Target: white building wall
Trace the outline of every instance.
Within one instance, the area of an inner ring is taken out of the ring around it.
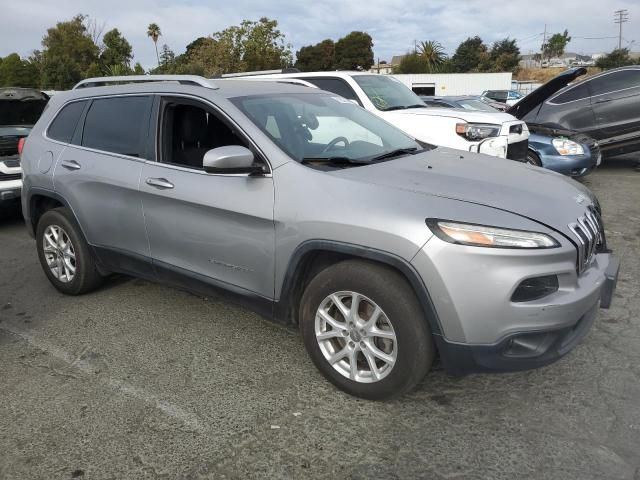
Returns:
[[[505,73],[493,73],[439,74],[397,74],[391,75],[401,81],[410,88],[414,87],[434,85],[435,89],[434,95],[438,96],[457,95],[480,95],[486,90],[507,90],[511,89],[512,74],[509,72]]]

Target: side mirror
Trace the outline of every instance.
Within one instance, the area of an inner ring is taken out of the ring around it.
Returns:
[[[252,152],[245,147],[236,145],[230,145],[216,148],[206,152],[203,158],[203,167],[205,172],[215,174],[246,174],[263,173],[263,167],[254,165],[254,156]]]

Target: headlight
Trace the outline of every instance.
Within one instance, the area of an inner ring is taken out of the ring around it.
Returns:
[[[456,133],[459,135],[464,137],[469,140],[474,141],[490,137],[494,137],[498,136],[501,128],[499,125],[472,123],[456,123]]]
[[[543,233],[508,229],[480,225],[461,223],[431,219],[427,219],[427,224],[433,233],[440,239],[451,243],[474,246],[505,248],[533,249],[558,247],[559,243],[552,237]]]
[[[567,155],[583,155],[584,151],[583,147],[579,144],[571,140],[564,138],[555,138],[551,141],[554,147],[560,155],[564,156]]]

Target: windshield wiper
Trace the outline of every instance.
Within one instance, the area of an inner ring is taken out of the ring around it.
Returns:
[[[415,105],[410,105],[405,107],[405,109],[422,108],[427,108],[427,105],[425,104],[413,104]]]
[[[370,159],[371,163],[403,155],[415,154],[419,150],[415,147],[410,148],[401,148],[390,151],[374,157]]]
[[[360,165],[370,163],[367,161],[361,161],[353,159],[348,157],[340,156],[333,156],[331,157],[307,157],[303,158],[300,162],[301,164],[324,163],[328,163],[338,165]]]
[[[392,106],[382,109],[384,111],[389,111],[406,109],[419,108],[427,108],[426,104],[414,104],[412,105],[406,105],[408,106],[402,105],[396,105]]]

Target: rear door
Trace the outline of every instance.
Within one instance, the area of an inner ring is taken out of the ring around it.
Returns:
[[[596,138],[601,139],[601,143],[605,148],[608,144],[624,142],[634,138],[640,138],[640,69],[626,69],[601,75],[589,81],[592,95],[591,101],[597,127]]]
[[[148,135],[152,101],[152,96],[127,95],[123,96],[98,98],[90,100],[71,142],[60,155],[54,171],[54,187],[70,205],[88,242],[96,247],[102,261],[113,268],[136,273],[138,268],[142,268],[144,274],[152,271],[149,260],[149,250],[145,232],[139,188],[139,181],[145,159],[148,155]]]

